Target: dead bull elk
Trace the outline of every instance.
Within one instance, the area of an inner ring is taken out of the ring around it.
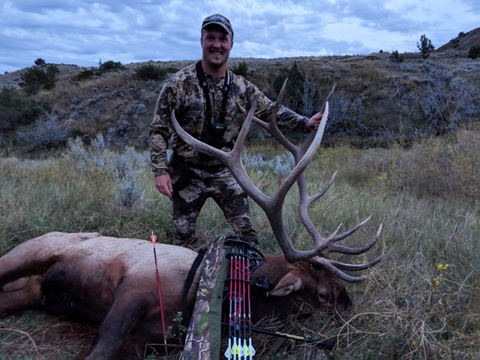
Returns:
[[[163,337],[154,261],[152,257],[152,243],[144,240],[107,237],[94,233],[70,233],[53,232],[24,242],[0,258],[0,318],[25,309],[39,309],[74,320],[93,325],[100,324],[98,339],[88,359],[98,359],[139,358],[144,356],[145,345],[149,343],[160,343]],[[292,264],[288,263],[283,256],[265,256],[264,264],[252,273],[252,279],[265,277],[272,283],[268,299],[260,288],[252,291],[252,302],[256,305],[251,318],[256,324],[262,317],[276,315],[283,317],[288,315],[301,303],[309,304],[313,309],[321,309],[327,302],[347,306],[350,300],[342,282],[328,272],[311,269],[308,263],[302,261]],[[189,271],[198,253],[186,248],[165,244],[157,244],[157,257],[162,288],[163,309],[167,329],[171,327],[170,335],[179,335],[178,322],[174,321],[178,312],[183,312],[185,308],[193,309],[199,277],[199,270],[185,301],[183,297],[183,287]],[[169,345],[176,340],[169,338]]]
[[[37,308],[59,315],[94,324],[100,324],[97,341],[88,359],[129,358],[133,356],[143,356],[145,345],[163,339],[163,334],[151,243],[144,240],[111,238],[92,233],[49,233],[22,243],[0,258],[0,317],[28,308]],[[326,303],[348,305],[350,301],[342,281],[361,281],[365,276],[354,277],[343,272],[367,269],[381,260],[381,256],[365,264],[355,265],[345,264],[329,259],[329,253],[336,252],[352,255],[365,253],[377,242],[381,227],[372,241],[362,248],[355,249],[335,244],[358,229],[364,222],[342,234],[335,233],[327,239],[322,238],[307,216],[307,209],[311,203],[322,196],[333,180],[317,195],[308,198],[303,172],[320,143],[328,112],[328,105],[319,131],[311,136],[299,149],[284,138],[273,120],[278,109],[278,101],[271,120],[268,124],[255,120],[271,131],[274,136],[294,154],[297,165],[272,198],[261,193],[249,179],[240,160],[240,152],[253,117],[255,105],[250,111],[234,148],[229,154],[210,147],[192,138],[180,128],[173,113],[172,119],[179,135],[192,146],[205,153],[223,159],[249,196],[263,208],[285,256],[266,256],[264,264],[252,273],[252,278],[265,276],[272,285],[269,299],[260,291],[252,296],[252,303],[256,303],[252,316],[253,323],[268,315],[286,316],[294,310],[296,304],[305,303],[316,309],[321,309]],[[157,250],[165,320],[167,328],[171,327],[170,336],[179,333],[178,323],[174,320],[178,312],[193,308],[199,275],[198,270],[186,301],[183,297],[183,286],[196,256],[194,251],[173,245],[157,244]],[[298,251],[294,249],[282,223],[282,207],[287,192],[296,181],[300,190],[300,216],[314,242],[314,249],[310,251]]]

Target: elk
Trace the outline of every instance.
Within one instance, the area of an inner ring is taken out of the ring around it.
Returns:
[[[50,233],[22,243],[0,258],[0,317],[28,308],[36,308],[99,326],[98,339],[87,359],[139,358],[143,356],[145,345],[163,338],[151,243],[145,240],[105,237],[98,234],[78,234]],[[308,196],[303,172],[320,144],[328,113],[328,101],[319,131],[313,132],[301,147],[293,146],[278,129],[274,118],[280,103],[278,99],[269,124],[254,118],[255,104],[251,107],[233,150],[229,152],[223,152],[200,142],[189,135],[181,128],[172,112],[172,121],[179,136],[192,147],[208,155],[222,159],[247,193],[265,211],[284,256],[266,256],[264,264],[252,273],[252,278],[266,276],[271,285],[269,300],[260,292],[256,292],[252,301],[259,305],[252,315],[254,323],[269,314],[284,316],[294,311],[295,305],[303,302],[315,309],[323,309],[326,303],[349,306],[350,300],[341,279],[348,282],[364,280],[365,276],[351,276],[344,272],[364,270],[380,262],[382,255],[364,264],[351,265],[329,259],[329,253],[341,253],[351,255],[363,254],[372,248],[380,236],[381,225],[373,239],[363,248],[351,248],[336,244],[362,226],[368,219],[342,234],[335,233],[325,240],[308,218],[307,210],[311,203],[321,197],[332,184],[334,176],[323,190],[314,196]],[[293,171],[285,180],[273,197],[267,197],[249,179],[240,159],[240,153],[248,130],[253,120],[270,131],[276,139],[294,154],[296,165]],[[197,254],[192,250],[172,245],[159,244],[157,250],[167,326],[172,326],[173,334],[178,333],[178,325],[174,320],[176,313],[193,308],[199,276],[199,270],[186,298],[182,297],[187,274]],[[300,252],[294,248],[283,224],[282,209],[286,194],[296,181],[300,190],[300,218],[314,242],[314,249]]]
[[[95,327],[99,326],[97,340],[93,346],[88,359],[136,359],[144,357],[147,344],[160,342],[163,338],[154,260],[152,256],[152,242],[144,240],[101,236],[97,233],[70,233],[52,232],[22,243],[0,258],[0,318],[28,309],[38,309]],[[256,305],[251,317],[254,323],[268,316],[286,317],[300,305],[305,304],[316,310],[324,309],[329,304],[347,307],[351,302],[343,284],[337,277],[321,269],[312,269],[304,260],[290,265],[283,256],[272,256],[266,255],[263,264],[251,274],[252,279],[265,277],[270,285],[268,298],[261,288],[252,288],[252,303]],[[184,298],[184,284],[188,273],[197,255],[195,251],[179,246],[158,243],[157,248],[157,257],[162,288],[163,305],[167,328],[171,328],[168,345],[178,343],[179,331],[178,322],[174,321],[178,313],[193,309],[200,274],[198,270],[186,298]],[[292,284],[302,285],[296,289]]]

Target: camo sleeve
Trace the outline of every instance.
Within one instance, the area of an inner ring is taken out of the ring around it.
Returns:
[[[152,170],[155,176],[168,174],[167,151],[168,141],[173,131],[171,124],[170,115],[172,110],[175,106],[175,98],[174,89],[168,82],[163,88],[159,96],[155,109],[153,120],[149,128],[150,134],[150,154]]]

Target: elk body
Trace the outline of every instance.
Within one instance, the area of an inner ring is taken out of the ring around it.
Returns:
[[[0,259],[0,318],[21,310],[34,308],[93,325],[100,324],[98,340],[89,357],[95,359],[137,358],[143,356],[145,344],[163,339],[154,260],[152,254],[152,243],[144,240],[106,237],[93,233],[49,233],[22,243]],[[327,271],[314,271],[307,262],[288,263],[283,256],[266,256],[264,264],[252,273],[252,278],[265,276],[271,285],[268,299],[262,290],[252,292],[252,302],[255,308],[252,314],[254,323],[267,316],[285,317],[295,311],[299,304],[308,304],[314,309],[323,309],[328,303],[348,306],[350,300],[343,284],[338,278]],[[172,327],[171,335],[178,334],[178,322],[173,321],[177,314],[193,308],[198,281],[198,273],[185,300],[183,296],[184,284],[191,266],[197,255],[193,250],[173,245],[157,244],[157,254],[166,327]]]

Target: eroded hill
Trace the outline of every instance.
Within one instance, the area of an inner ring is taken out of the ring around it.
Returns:
[[[331,114],[326,133],[325,144],[348,143],[358,147],[385,146],[394,143],[408,144],[416,138],[426,135],[441,135],[463,124],[478,122],[480,117],[479,103],[480,61],[467,58],[463,52],[439,50],[424,61],[419,54],[377,53],[364,56],[340,56],[269,59],[230,59],[229,66],[235,70],[241,69],[244,76],[274,100],[285,78],[289,77],[286,104],[298,112],[307,115],[318,110],[332,87],[337,86],[331,102]],[[135,70],[147,63],[125,64],[125,69],[109,72],[84,80],[75,80],[74,76],[89,69],[73,65],[57,64],[59,71],[55,87],[28,95],[19,86],[23,70],[0,76],[0,84],[3,88],[0,109],[0,145],[11,150],[35,150],[63,146],[68,137],[81,137],[86,143],[101,132],[112,146],[132,145],[141,148],[148,147],[148,127],[152,118],[156,100],[165,79],[140,79]],[[179,69],[196,61],[177,61],[173,62],[150,62],[154,67]],[[253,132],[251,141],[265,136],[260,132]],[[464,38],[471,37],[470,32]]]

